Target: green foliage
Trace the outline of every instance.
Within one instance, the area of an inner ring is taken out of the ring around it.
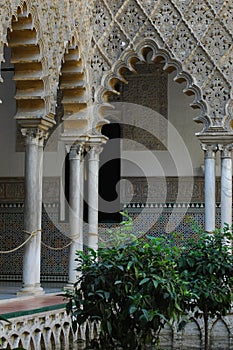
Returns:
[[[231,309],[233,284],[233,258],[231,244],[233,236],[227,225],[223,230],[217,230],[211,234],[205,232],[199,233],[198,237],[189,240],[183,248],[180,256],[178,260],[178,265],[180,273],[180,278],[188,283],[188,288],[196,296],[191,300],[187,302],[186,309],[194,312],[195,317],[203,317],[205,324],[205,349],[208,349],[208,319],[211,318],[223,316]]]
[[[174,245],[170,244],[166,238],[143,237],[139,238],[134,237],[130,242],[124,240],[111,248],[103,246],[98,249],[98,261],[96,252],[90,249],[87,254],[78,251],[77,257],[78,265],[82,274],[76,284],[73,294],[69,295],[70,300],[67,306],[67,311],[72,314],[73,326],[75,331],[78,324],[84,324],[87,320],[101,322],[99,339],[92,348],[113,349],[120,347],[124,349],[145,349],[146,344],[151,344],[157,342],[157,336],[160,329],[168,322],[176,320],[183,315],[184,303],[190,295],[186,288],[186,284],[180,279],[175,261],[177,250]]]
[[[109,239],[99,246],[98,253],[90,249],[86,252],[77,252],[77,260],[81,277],[75,283],[73,292],[67,292],[66,297],[70,299],[67,305],[67,311],[72,317],[73,330],[77,331],[77,324],[81,325],[87,321],[100,323],[100,332],[99,337],[86,344],[86,349],[128,349],[143,350],[148,345],[158,344],[158,336],[161,329],[166,323],[181,320],[178,324],[178,330],[184,327],[190,311],[194,312],[195,317],[203,317],[205,325],[205,350],[208,350],[208,317],[219,317],[225,315],[230,310],[232,302],[233,276],[233,258],[231,246],[233,235],[227,226],[222,230],[216,230],[213,234],[209,234],[192,222],[187,223],[193,231],[193,238],[186,241],[183,235],[176,233],[168,237],[157,238],[144,235],[138,238],[133,234],[132,221],[127,213],[122,213],[124,220],[120,228],[109,232]]]

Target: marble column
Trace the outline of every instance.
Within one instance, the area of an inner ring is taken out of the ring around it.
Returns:
[[[98,192],[99,186],[99,156],[102,150],[101,144],[90,144],[89,147],[88,171],[88,247],[94,249],[96,252],[98,248],[98,202],[99,190]]]
[[[41,214],[38,214],[41,189],[41,180],[42,172],[38,168],[38,164],[41,164],[41,155],[39,155],[39,143],[40,133],[35,129],[28,129],[23,132],[25,139],[25,144],[26,148],[25,153],[25,189],[24,212],[24,229],[27,233],[24,239],[28,238],[28,234],[34,233],[35,234],[25,246],[23,262],[23,284],[22,288],[18,293],[18,295],[27,294],[42,294],[43,291],[39,284],[38,277],[40,274],[40,239],[38,235],[41,225],[38,220],[41,220]]]
[[[212,232],[215,228],[216,206],[216,157],[217,145],[213,144],[206,144],[202,143],[202,149],[204,150],[205,166],[205,230],[208,232]]]
[[[219,145],[219,149],[221,152],[221,225],[222,229],[227,223],[231,228],[232,224],[232,152],[233,144],[225,144],[227,145],[222,144],[224,145]]]
[[[78,273],[76,270],[77,266],[77,262],[75,261],[76,255],[76,250],[83,250],[83,233],[80,229],[80,223],[82,219],[81,204],[81,182],[82,184],[81,175],[81,168],[83,149],[83,145],[72,145],[69,153],[70,171],[70,177],[69,210],[69,215],[70,227],[72,243],[70,246],[69,261],[69,272],[68,287],[72,288],[74,283],[77,281]]]
[[[38,197],[37,201],[38,207],[37,211],[38,215],[38,230],[39,230],[36,236],[36,244],[37,246],[35,260],[38,267],[35,272],[36,276],[36,289],[42,293],[43,293],[43,288],[42,290],[40,282],[41,270],[41,238],[42,232],[41,234],[42,224],[42,200],[43,178],[43,157],[44,149],[43,151],[44,144],[44,140],[48,136],[42,133],[39,139],[38,144],[38,160],[37,164],[38,170]]]

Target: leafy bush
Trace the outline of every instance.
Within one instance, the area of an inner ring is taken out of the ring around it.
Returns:
[[[227,225],[223,230],[216,230],[211,234],[204,232],[199,232],[198,237],[191,239],[183,246],[181,254],[178,260],[178,266],[180,274],[180,278],[188,283],[188,288],[195,296],[186,304],[186,309],[193,311],[195,317],[203,317],[205,325],[205,350],[209,349],[208,322],[209,318],[224,316],[230,311],[232,302],[233,280],[233,258],[231,245],[233,236]]]
[[[176,264],[177,248],[164,238],[144,237],[139,238],[133,237],[130,242],[121,241],[111,247],[105,246],[99,247],[98,254],[90,248],[88,253],[77,252],[77,260],[81,276],[75,284],[74,292],[67,295],[70,299],[67,305],[67,312],[72,314],[73,326],[76,331],[77,324],[81,325],[87,321],[95,321],[100,322],[100,330],[99,339],[88,345],[95,349],[115,349],[119,347],[126,349],[145,349],[146,344],[157,343],[159,330],[168,322],[179,319],[184,313],[184,306],[191,294],[187,290],[186,285],[180,278]]]

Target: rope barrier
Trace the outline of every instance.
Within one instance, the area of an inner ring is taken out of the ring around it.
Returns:
[[[56,251],[62,250],[68,248],[72,243],[72,241],[62,247],[54,247],[50,246],[43,242],[40,243],[48,249],[50,249]]]
[[[30,239],[34,236],[40,231],[42,230],[37,230],[32,232],[31,233],[27,231],[22,231],[25,233],[29,235],[29,236],[23,243],[16,247],[10,250],[4,251],[0,251],[0,254],[8,254],[16,251],[21,248],[28,243]]]
[[[30,239],[36,235],[37,233],[43,231],[40,229],[37,230],[32,232],[31,233],[27,231],[22,231],[25,233],[29,235],[29,236],[23,243],[16,247],[10,250],[4,251],[0,251],[0,254],[8,254],[16,251],[21,248],[28,243]],[[68,239],[72,240],[67,244],[62,247],[53,247],[47,244],[42,241],[41,240],[41,245],[42,245],[48,249],[50,249],[56,251],[62,250],[68,248],[72,243],[73,242],[80,237],[80,234],[76,235],[71,238]]]
[[[67,248],[76,240],[80,237],[80,234],[76,234],[78,235],[72,236],[72,238],[68,237],[71,241],[67,244],[62,247],[53,247],[47,244],[42,241],[41,242],[42,245],[48,249],[50,249],[56,251],[62,250]]]

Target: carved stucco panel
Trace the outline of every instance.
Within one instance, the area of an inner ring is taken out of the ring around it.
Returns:
[[[232,44],[232,38],[228,31],[221,24],[219,20],[216,20],[213,25],[208,30],[205,36],[201,40],[205,48],[208,52],[209,54],[216,62],[217,63],[220,58],[228,51]]]
[[[116,19],[121,26],[125,28],[127,28],[127,34],[131,40],[140,29],[143,25],[145,23],[146,17],[142,10],[141,9],[134,0],[129,0],[122,8],[118,13],[116,17]]]
[[[213,64],[206,53],[202,48],[201,46],[197,46],[188,59],[184,64],[185,69],[191,74],[193,75],[197,85],[202,86],[207,79],[214,68]]]
[[[93,10],[92,25],[93,31],[93,35],[96,41],[98,41],[102,36],[103,35],[110,24],[112,20],[111,15],[106,7],[102,2],[103,1],[100,1]]]
[[[227,80],[232,84],[233,82],[233,49],[232,49],[229,54],[222,59],[220,64],[220,68]]]
[[[225,110],[226,104],[230,97],[230,87],[229,85],[219,72],[215,69],[209,77],[203,89],[203,98],[207,101],[209,109],[209,115],[211,116],[214,126],[220,126],[222,122],[223,117],[225,117]]]
[[[167,41],[172,35],[175,29],[181,18],[179,13],[170,1],[165,0],[161,0],[155,8],[152,14],[151,13],[151,18],[153,23],[157,29]]]
[[[119,59],[125,48],[126,47],[128,46],[129,42],[128,38],[126,36],[121,30],[117,24],[112,24],[114,25],[109,28],[109,30],[103,38],[103,42],[102,44],[103,50],[110,61],[110,62],[114,63],[117,59]]]
[[[175,31],[173,36],[171,37],[169,41],[170,45],[169,45],[174,55],[179,61],[183,62],[191,53],[195,48],[197,44],[197,41],[184,23],[185,22],[180,22],[180,23],[177,27],[176,31]]]
[[[97,86],[101,84],[101,80],[102,76],[101,76],[100,72],[102,72],[102,74],[110,69],[110,67],[106,60],[104,58],[100,51],[96,48],[91,59],[91,66],[92,70],[91,72],[93,80],[93,83]]]
[[[142,38],[150,38],[154,40],[159,47],[164,47],[165,44],[164,43],[160,35],[153,25],[151,24],[149,20],[147,20],[141,30],[135,36],[134,40],[134,44],[138,44],[137,43],[142,41]]]
[[[208,1],[213,8],[216,13],[218,13],[218,12],[221,8],[225,1],[226,0],[208,0]]]
[[[193,0],[185,15],[185,19],[189,24],[195,34],[197,38],[201,38],[204,34],[209,26],[213,20],[214,16],[214,13],[212,9],[209,5],[205,0],[195,0],[194,2]]]
[[[224,81],[223,74],[227,81],[232,82],[232,54],[231,50],[233,26],[232,16],[233,6],[232,1],[216,0],[146,0],[114,0],[110,1],[104,0],[99,1],[95,0],[83,1],[71,0],[63,2],[55,0],[51,4],[44,0],[25,1],[29,12],[32,16],[33,27],[36,29],[41,61],[44,69],[44,90],[43,94],[48,110],[55,112],[56,95],[62,59],[68,43],[73,37],[78,44],[83,56],[84,65],[88,71],[91,67],[85,63],[90,61],[90,57],[94,58],[96,50],[103,53],[99,57],[103,56],[102,62],[106,66],[97,73],[97,69],[92,82],[92,74],[87,74],[90,95],[91,86],[94,90],[98,89],[106,70],[120,59],[131,44],[133,53],[137,54],[135,45],[145,38],[154,38],[157,44],[161,49],[166,48],[171,55],[171,59],[176,58],[183,69],[189,73],[199,87],[206,85],[206,77],[211,71],[214,65],[217,79],[214,72],[211,76],[215,81],[213,85],[216,93],[216,86],[220,86],[218,92],[222,100],[220,104],[221,118],[224,119],[226,103],[225,99],[229,94],[229,86],[223,90],[227,92],[222,94],[222,85],[215,84],[218,79]],[[3,45],[6,41],[7,28],[11,28],[12,15],[17,16],[17,6],[23,7],[24,1],[20,0],[12,0],[6,1],[0,0],[1,9],[0,34],[0,60],[3,60]],[[91,46],[92,33],[94,33],[97,45]],[[201,62],[204,62],[204,66],[201,70]],[[195,59],[194,51],[199,56]],[[200,57],[201,46],[203,50]],[[202,92],[207,96],[206,91]],[[213,106],[208,107],[212,110]]]
[[[220,17],[221,17],[223,23],[227,29],[232,35],[233,33],[233,2],[231,1],[227,2],[226,1],[221,11]]]

